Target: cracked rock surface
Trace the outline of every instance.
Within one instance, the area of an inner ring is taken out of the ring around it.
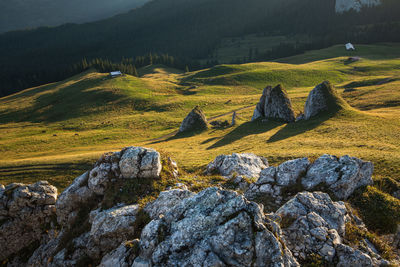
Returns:
[[[258,178],[261,171],[269,166],[267,159],[263,158],[251,153],[246,153],[240,154],[234,153],[231,155],[221,155],[217,157],[214,161],[208,164],[206,171],[207,174],[217,173],[227,177],[231,177],[236,174],[236,175],[245,176],[248,178]]]
[[[242,196],[232,191],[226,191],[216,188],[208,188],[194,196],[184,199],[160,219],[151,221],[142,232],[140,242],[140,251],[132,266],[249,266],[253,264],[257,266],[299,266],[289,250],[285,249],[274,234],[280,235],[278,232],[273,232],[271,224],[275,224],[275,229],[279,230],[279,226],[265,217],[257,203],[249,202]]]
[[[46,228],[44,226],[51,223],[56,211],[55,207],[55,203],[57,199],[57,189],[45,181],[41,181],[34,184],[27,185],[18,183],[14,183],[7,186],[0,185],[0,248],[0,262],[6,259],[11,255],[20,251],[34,242],[40,240],[41,236],[45,233]]]

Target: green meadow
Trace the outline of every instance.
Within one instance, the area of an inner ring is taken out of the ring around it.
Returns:
[[[297,157],[309,157],[313,159],[325,153],[341,156],[347,154],[371,161],[375,164],[374,178],[377,182],[385,178],[400,181],[400,45],[396,44],[357,45],[357,51],[347,53],[341,45],[272,62],[254,63],[239,65],[221,65],[208,69],[188,73],[158,65],[149,66],[139,70],[140,78],[127,75],[113,79],[104,74],[91,70],[66,80],[29,89],[0,99],[0,183],[22,182],[28,183],[40,180],[48,180],[60,189],[64,188],[77,176],[89,168],[102,153],[119,150],[126,146],[142,146],[151,147],[172,156],[184,172],[185,180],[200,179],[205,165],[221,153],[252,152],[266,157],[273,165]],[[327,113],[308,121],[289,124],[274,122],[250,122],[253,111],[265,86],[282,84],[288,92],[298,115],[302,112],[307,96],[314,86],[328,79],[350,105],[334,113]],[[204,132],[173,136],[182,121],[195,105],[201,106],[208,118],[230,121],[233,111],[237,111],[237,125],[222,129],[210,129]],[[350,64],[347,60],[349,56],[360,56],[361,60]]]

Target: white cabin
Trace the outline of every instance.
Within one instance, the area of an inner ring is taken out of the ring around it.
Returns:
[[[110,76],[113,78],[120,76],[122,76],[122,75],[121,71],[112,71],[114,72],[110,72]]]
[[[354,51],[355,49],[356,48],[352,45],[354,44],[348,43],[345,45],[347,51]]]

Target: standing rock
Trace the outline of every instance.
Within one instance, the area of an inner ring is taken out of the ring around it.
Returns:
[[[325,81],[314,88],[310,93],[306,101],[304,112],[304,119],[308,120],[313,117],[324,111],[335,112],[348,105],[338,94],[336,90],[333,85],[329,81]]]
[[[40,240],[41,237],[48,229],[47,225],[51,223],[56,211],[55,206],[57,195],[57,189],[46,181],[43,181],[28,185],[15,183],[5,186],[0,186],[0,214],[1,218],[0,231],[0,262],[6,259],[11,255],[19,252],[33,243]]]
[[[285,89],[280,85],[273,88],[269,86],[264,89],[263,94],[254,112],[252,120],[262,117],[275,120],[287,122],[294,122],[296,118],[293,110],[291,102]]]
[[[208,164],[206,171],[207,174],[219,173],[223,176],[230,177],[236,174],[236,175],[245,176],[249,178],[258,178],[261,171],[268,167],[268,161],[264,157],[260,157],[256,155],[251,153],[247,153],[241,154],[234,153],[231,155],[221,155],[217,157],[214,161]]]
[[[187,115],[187,116],[183,121],[180,127],[179,132],[184,132],[198,130],[203,130],[208,129],[208,123],[205,115],[198,105]]]
[[[256,203],[250,202],[233,191],[226,191],[216,188],[209,188],[193,196],[185,199],[175,206],[163,217],[148,224],[142,231],[140,242],[140,251],[132,266],[299,266],[289,251],[280,242],[275,235],[279,235],[279,226],[273,221],[266,218]],[[267,228],[266,224],[272,226]]]
[[[233,112],[231,124],[231,126],[235,126],[236,124],[236,116],[237,116],[236,112]]]

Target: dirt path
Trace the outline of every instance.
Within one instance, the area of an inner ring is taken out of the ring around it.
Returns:
[[[235,112],[236,112],[250,108],[255,106],[256,105],[252,105],[231,111],[223,114],[208,118],[209,123],[210,122],[219,118],[227,115],[232,114]],[[149,140],[148,142],[154,142],[161,141],[161,140],[175,136],[179,131],[180,130],[177,130],[169,134],[162,136],[158,138]]]

